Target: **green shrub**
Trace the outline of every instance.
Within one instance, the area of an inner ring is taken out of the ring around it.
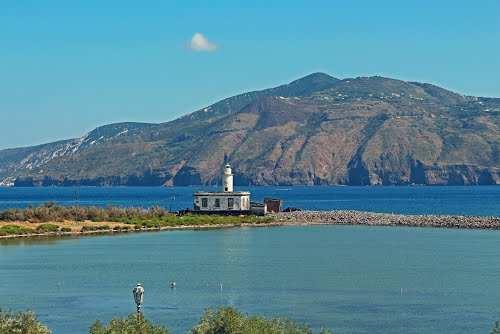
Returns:
[[[500,321],[497,321],[495,324],[495,326],[492,331],[491,334],[500,334]]]
[[[35,229],[39,232],[45,233],[48,232],[56,232],[59,230],[59,226],[54,224],[46,223],[40,225]]]
[[[72,230],[72,229],[67,227],[63,227],[59,230],[62,232],[71,232]]]
[[[94,226],[86,225],[81,228],[81,232],[94,231],[107,231],[111,229],[109,225],[104,225]]]
[[[20,226],[16,225],[5,225],[1,227],[0,228],[0,235],[15,235],[28,234],[32,234],[36,232],[33,229]]]
[[[164,327],[151,324],[151,323],[142,316],[142,314],[137,315],[133,314],[128,316],[128,318],[121,319],[119,318],[111,320],[107,325],[103,325],[98,321],[93,324],[90,329],[89,333],[92,334],[169,334],[168,330]]]
[[[11,334],[51,334],[51,332],[46,326],[39,322],[37,318],[33,312],[23,312],[15,313],[5,312],[0,309],[0,333]]]
[[[257,316],[250,317],[239,312],[232,308],[221,308],[217,310],[207,310],[202,317],[199,323],[189,332],[192,334],[312,334],[312,332],[307,326],[301,325],[285,319],[268,319]],[[142,314],[132,314],[125,318],[116,318],[104,325],[97,321],[89,328],[89,334],[168,334],[169,332],[165,327],[153,324],[144,318]],[[5,312],[0,309],[0,334],[51,334],[51,331],[37,319],[36,315],[32,312],[23,312],[15,313]],[[500,333],[500,324],[498,321],[491,333],[494,334]],[[332,334],[330,330],[322,329],[319,334]]]
[[[151,221],[147,221],[142,224],[144,225],[148,228],[156,228],[160,227],[160,224],[157,222]]]
[[[82,226],[81,231],[82,232],[95,231],[99,228],[96,226],[84,225],[86,226]]]
[[[311,334],[312,332],[307,326],[298,324],[286,319],[267,319],[262,317],[256,316],[249,317],[239,312],[232,308],[221,308],[215,311],[213,310],[207,310],[198,324],[191,330],[191,334],[280,334]],[[330,332],[322,329],[321,333],[326,334]]]

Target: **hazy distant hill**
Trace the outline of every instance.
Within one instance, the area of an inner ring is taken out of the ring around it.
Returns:
[[[0,180],[3,184],[36,185],[186,185],[219,183],[221,167],[225,160],[233,163],[236,184],[309,184],[389,185],[396,184],[500,184],[500,99],[463,96],[429,84],[402,81],[379,77],[364,77],[340,80],[321,73],[315,73],[286,85],[266,90],[247,93],[228,98],[208,107],[170,122],[158,124],[122,123],[100,127],[80,138],[31,147],[0,151]]]

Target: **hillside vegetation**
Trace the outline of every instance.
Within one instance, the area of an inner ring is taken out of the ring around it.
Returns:
[[[232,163],[236,184],[273,185],[396,185],[415,184],[438,185],[477,185],[500,184],[500,99],[464,96],[430,84],[403,81],[380,77],[363,77],[339,80],[323,73],[315,73],[288,84],[270,89],[246,93],[229,98],[173,121],[159,124],[121,123],[100,127],[80,138],[32,147],[0,151],[0,184],[24,186],[75,185],[155,185],[178,186],[220,183],[220,169],[225,162]]]

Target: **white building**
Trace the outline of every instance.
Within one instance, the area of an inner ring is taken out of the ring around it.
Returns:
[[[241,214],[249,213],[251,208],[250,199],[250,192],[235,192],[233,188],[233,176],[231,167],[228,163],[224,169],[222,180],[222,192],[198,192],[194,193],[194,211],[210,213]]]

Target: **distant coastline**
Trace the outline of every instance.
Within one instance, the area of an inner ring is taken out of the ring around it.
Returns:
[[[110,235],[137,232],[146,232],[176,230],[194,230],[223,229],[239,227],[266,227],[289,226],[336,225],[423,227],[458,229],[479,229],[500,230],[500,217],[493,216],[489,217],[448,215],[408,215],[380,213],[341,210],[337,211],[307,211],[285,212],[269,215],[265,217],[234,217],[212,216],[207,221],[207,216],[191,216],[184,224],[180,216],[176,222],[172,221],[168,224],[148,224],[149,220],[130,222],[126,223],[113,221],[92,222],[88,220],[41,223],[33,223],[25,221],[0,221],[0,232],[8,227],[18,226],[20,233],[0,234],[0,239],[5,239],[49,236],[56,237],[106,234]],[[200,223],[191,223],[198,220]]]
[[[33,146],[0,150],[0,186],[200,186],[218,184],[220,179],[219,171],[226,162],[232,163],[235,185],[349,185],[353,186],[424,185],[500,185],[500,170],[498,163],[498,114],[500,110],[500,99],[462,95],[431,84],[405,81],[377,76],[338,79],[325,73],[313,73],[292,82],[263,90],[248,92],[226,98],[192,113],[168,122],[158,123],[121,122],[100,126],[80,137]]]

